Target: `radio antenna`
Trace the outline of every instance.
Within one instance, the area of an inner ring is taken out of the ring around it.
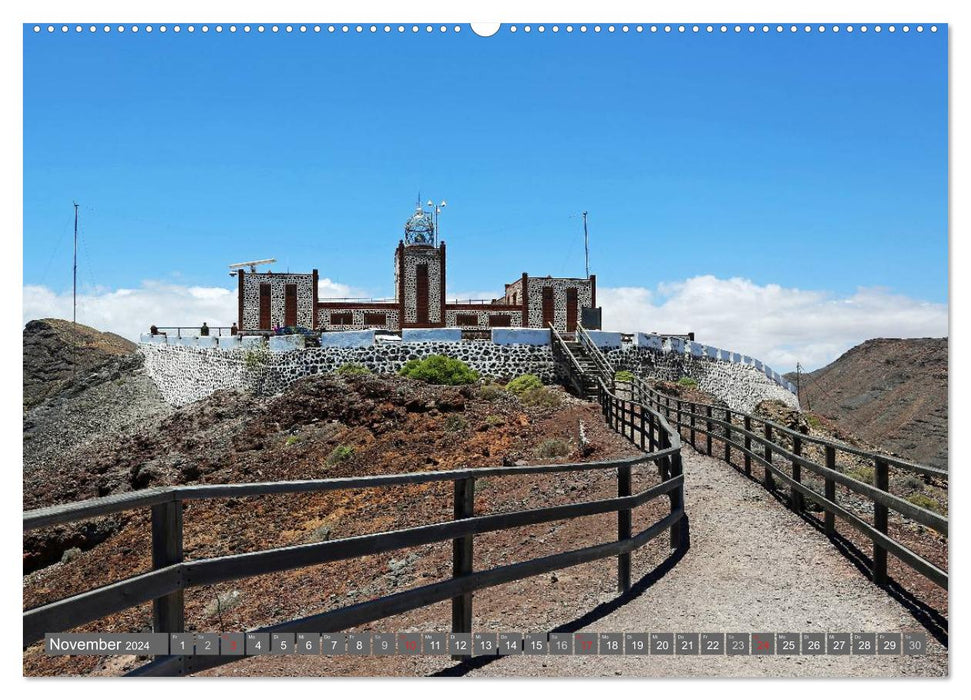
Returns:
[[[74,222],[74,240],[73,263],[73,311],[72,322],[76,327],[76,321],[77,275],[77,252],[78,230],[78,210],[79,206],[77,202],[72,203],[75,211]]]
[[[585,254],[585,268],[586,276],[589,280],[590,275],[589,258],[589,245],[588,238],[587,217],[588,211],[583,211],[584,242]]]

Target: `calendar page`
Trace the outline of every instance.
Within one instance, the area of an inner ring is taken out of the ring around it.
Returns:
[[[35,5],[18,22],[22,91],[22,274],[23,398],[23,468],[22,674],[32,685],[50,677],[885,679],[949,677],[949,132],[949,63],[953,28],[939,8],[912,6],[907,14],[833,9],[830,18],[780,22],[780,12],[720,4],[705,16],[609,6],[556,15],[390,7],[376,20],[347,8],[178,8],[89,13],[81,2],[55,14]]]

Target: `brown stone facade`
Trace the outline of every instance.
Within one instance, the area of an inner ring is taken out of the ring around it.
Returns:
[[[418,242],[406,236],[406,240],[400,240],[394,253],[395,295],[394,299],[318,299],[318,270],[308,274],[294,274],[239,272],[239,328],[246,330],[263,330],[261,322],[279,325],[292,321],[323,331],[381,329],[397,332],[405,328],[456,327],[471,330],[508,327],[546,328],[551,322],[559,331],[572,332],[583,315],[582,309],[596,306],[596,277],[580,278],[533,277],[524,272],[518,280],[506,285],[503,298],[474,302],[447,302],[446,297],[446,244],[427,237]]]

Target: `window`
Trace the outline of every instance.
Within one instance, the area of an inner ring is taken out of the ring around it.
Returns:
[[[369,326],[385,326],[387,322],[387,313],[371,312],[364,312],[364,325]]]
[[[330,315],[330,325],[335,326],[344,326],[353,324],[352,312],[332,312]]]
[[[489,323],[490,327],[511,327],[511,317],[507,314],[490,314],[489,319]]]
[[[456,314],[456,326],[479,326],[478,316],[475,314]]]

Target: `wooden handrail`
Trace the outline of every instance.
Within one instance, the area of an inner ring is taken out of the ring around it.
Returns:
[[[605,378],[612,383],[616,373],[613,367],[601,350],[593,341],[584,327],[579,323],[577,323],[576,330],[576,335],[587,352],[598,366],[598,368]]]
[[[822,438],[812,437],[764,418],[709,404],[683,401],[674,397],[675,424],[679,430],[686,429],[706,436],[707,453],[711,454],[711,438],[724,440],[727,456],[733,448],[744,455],[745,474],[751,474],[750,464],[753,459],[764,467],[766,488],[774,489],[776,478],[790,489],[789,504],[798,513],[806,517],[802,504],[804,498],[816,503],[825,513],[825,530],[830,536],[836,533],[834,518],[838,517],[872,540],[874,549],[873,580],[882,585],[887,583],[886,554],[891,554],[944,589],[948,589],[948,574],[888,535],[886,512],[889,508],[901,516],[932,529],[946,537],[949,531],[948,517],[916,505],[890,492],[886,470],[891,466],[906,471],[948,480],[946,471],[923,465],[918,465]],[[836,470],[836,452],[843,452],[872,461],[875,466],[875,484],[868,484]],[[836,502],[836,483],[866,498],[874,504],[874,521],[872,525]],[[637,398],[670,416],[672,397],[663,395],[635,376],[631,385],[637,389]],[[825,493],[819,494],[800,482],[803,467],[824,479]],[[826,465],[822,465],[806,458],[804,443],[816,444],[824,449]],[[792,464],[792,476],[785,474],[771,459],[774,454]],[[781,435],[791,438],[793,446],[791,450],[780,442]],[[713,409],[726,414],[725,421],[712,415]],[[731,422],[732,415],[743,419],[743,427]],[[762,453],[752,448],[753,441],[764,449]],[[732,436],[742,436],[743,442],[733,441]],[[761,431],[752,426],[753,421],[762,425]]]
[[[471,595],[472,591],[611,556],[618,557],[618,591],[630,589],[630,554],[667,529],[674,549],[686,544],[680,437],[660,412],[641,405],[639,428],[633,420],[634,404],[612,394],[600,378],[597,392],[607,423],[636,444],[650,444],[650,450],[633,457],[599,462],[449,470],[319,480],[163,487],[24,512],[23,527],[28,530],[147,507],[152,508],[152,571],[24,611],[24,648],[42,638],[45,633],[63,631],[152,600],[154,628],[157,632],[181,632],[184,627],[183,593],[187,588],[383,553],[399,549],[451,541],[455,554],[452,579],[263,629],[275,631],[293,630],[336,631],[451,598],[453,631],[468,632],[471,627]],[[182,511],[183,501],[287,493],[307,493],[452,481],[455,486],[455,519],[380,533],[199,560],[182,561]],[[618,513],[617,540],[483,571],[473,571],[471,546],[474,536],[512,528],[612,512]],[[485,477],[505,477],[617,469],[617,497],[490,515],[473,515],[474,481]],[[134,675],[171,675],[192,672],[234,661],[240,657],[196,657],[168,656],[135,670]],[[665,495],[671,503],[667,514],[638,534],[631,533],[631,511]],[[656,462],[662,482],[636,493],[630,493],[631,467]]]

